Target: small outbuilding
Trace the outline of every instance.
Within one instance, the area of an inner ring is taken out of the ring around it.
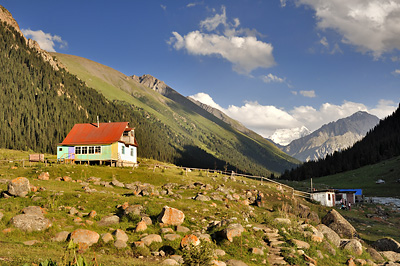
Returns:
[[[336,204],[349,203],[354,204],[360,202],[361,202],[364,200],[362,192],[362,189],[337,189],[335,194],[336,198]]]
[[[333,207],[335,203],[335,194],[334,190],[322,190],[318,191],[313,191],[311,194],[311,199],[316,201],[320,202],[321,205],[329,207]]]
[[[108,164],[114,166],[135,166],[137,163],[137,149],[138,145],[134,133],[134,128],[130,127],[129,122],[115,122],[111,123],[98,123],[76,124],[74,126],[64,140],[57,147],[57,160],[61,162],[75,162],[93,164]]]

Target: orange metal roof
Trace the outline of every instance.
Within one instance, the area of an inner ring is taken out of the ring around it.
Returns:
[[[64,145],[74,145],[97,144],[107,144],[116,142],[120,139],[124,131],[128,128],[130,129],[128,122],[114,122],[110,123],[100,123],[98,128],[97,123],[79,124],[75,124],[64,140],[61,144]]]

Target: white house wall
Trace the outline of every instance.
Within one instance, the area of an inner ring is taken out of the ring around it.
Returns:
[[[132,145],[127,145],[127,147],[124,143],[118,142],[118,151],[119,159],[123,161],[134,162],[132,163],[137,163],[137,147],[136,147]],[[125,151],[124,155],[122,152],[123,147],[124,147]],[[133,149],[133,156],[131,156],[131,149]]]

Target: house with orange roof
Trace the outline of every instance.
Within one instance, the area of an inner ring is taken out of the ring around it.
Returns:
[[[133,166],[137,164],[137,149],[138,145],[134,133],[134,128],[130,127],[129,122],[111,122],[109,123],[97,123],[75,124],[64,140],[57,147],[57,160],[60,162],[70,162],[94,164],[105,164],[113,166]]]

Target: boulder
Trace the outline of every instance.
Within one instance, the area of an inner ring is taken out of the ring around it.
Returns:
[[[127,234],[122,230],[121,229],[117,229],[113,232],[113,236],[114,235],[116,240],[118,241],[119,240],[126,242],[127,242],[129,238]]]
[[[226,266],[226,263],[225,262],[216,260],[212,260],[211,263],[212,266]]]
[[[251,253],[257,255],[264,256],[264,251],[262,249],[258,248],[251,248]]]
[[[186,227],[182,226],[177,226],[176,231],[182,233],[186,233],[190,231],[190,229]]]
[[[383,251],[385,252],[381,252],[381,255],[391,262],[395,262],[400,261],[400,253],[399,253],[392,251]]]
[[[42,231],[48,228],[52,225],[49,219],[45,218],[43,215],[29,214],[21,214],[12,218],[10,222],[13,226],[23,231],[29,232],[36,231]]]
[[[323,234],[326,239],[332,243],[335,247],[339,247],[340,245],[340,240],[341,240],[338,234],[330,228],[323,224],[319,224],[316,228]]]
[[[192,234],[184,236],[182,240],[181,241],[181,247],[184,248],[190,248],[191,245],[196,246],[198,246],[200,243],[200,241],[198,237]]]
[[[75,243],[79,244],[79,245],[83,244],[88,246],[88,247],[98,242],[100,235],[96,232],[85,229],[77,229],[71,233],[70,239]]]
[[[372,247],[368,247],[366,251],[368,252],[373,260],[377,262],[383,262],[384,260],[382,256],[373,248]]]
[[[231,259],[227,261],[226,264],[226,265],[231,266],[247,266],[247,264],[242,261],[233,259]]]
[[[101,235],[101,238],[104,243],[107,243],[114,240],[114,239],[111,233],[105,233]]]
[[[180,265],[176,260],[172,259],[167,259],[163,261],[162,264],[163,265],[172,265],[170,266],[178,265],[178,266]]]
[[[107,216],[102,218],[98,223],[99,226],[109,226],[114,224],[118,224],[119,222],[119,217],[115,215],[110,215],[112,216]]]
[[[169,241],[173,241],[181,238],[181,235],[177,234],[166,234],[165,236],[164,234],[164,239],[165,239]]]
[[[311,240],[315,242],[322,242],[324,238],[324,235],[313,226],[309,224],[304,224],[300,226],[304,231],[304,235],[307,237],[311,237]]]
[[[11,196],[25,197],[30,191],[30,184],[28,179],[24,177],[17,177],[9,182],[8,185],[8,194],[13,195]]]
[[[56,242],[65,242],[67,239],[70,233],[67,231],[63,231],[56,233],[56,234],[52,239],[51,237],[51,241]]]
[[[221,256],[225,256],[226,254],[226,252],[224,250],[220,249],[215,249],[214,252],[214,256],[221,257]]]
[[[114,243],[114,247],[118,249],[122,249],[127,247],[127,245],[126,241],[118,240],[117,239]]]
[[[341,243],[340,245],[342,249],[347,250],[354,253],[359,256],[363,253],[362,245],[358,240],[354,239],[342,239]]]
[[[400,243],[393,239],[388,237],[385,237],[374,242],[372,245],[377,251],[393,251],[399,253],[400,253]]]
[[[49,174],[48,172],[42,172],[38,177],[39,180],[49,180],[50,175]]]
[[[115,179],[113,179],[110,184],[117,187],[124,188],[125,186],[123,183]]]
[[[141,219],[141,221],[145,222],[145,223],[147,226],[152,225],[152,221],[150,217],[146,216],[143,216]]]
[[[294,239],[291,240],[291,241],[297,248],[302,249],[308,249],[310,248],[310,244],[306,242],[300,240]]]
[[[32,215],[36,215],[43,216],[45,214],[45,210],[39,206],[29,206],[22,209],[22,213]]]
[[[276,218],[272,221],[274,221],[274,223],[281,224],[285,224],[289,225],[291,224],[291,220],[287,218]]]
[[[242,232],[244,232],[244,229],[242,225],[240,224],[230,224],[223,232],[225,237],[231,242],[233,242],[233,237],[236,237],[241,236]]]
[[[160,235],[155,234],[151,234],[149,235],[144,237],[140,240],[144,243],[144,245],[148,246],[152,244],[150,243],[157,242],[162,243],[162,239]]]
[[[166,206],[165,205],[162,211],[158,217],[158,220],[159,222],[164,224],[165,225],[175,225],[177,226],[182,224],[184,220],[185,216],[183,212],[177,209]]]
[[[147,226],[145,221],[140,221],[137,225],[135,229],[135,232],[141,232],[147,230]]]
[[[329,213],[322,218],[322,223],[329,227],[330,228],[334,231],[341,237],[345,237],[350,238],[354,237],[357,233],[355,229],[343,216],[339,214],[336,210],[332,209],[332,210],[328,212]]]
[[[210,201],[211,199],[210,197],[202,194],[198,194],[195,198],[195,200],[200,201],[207,202],[205,201]]]

